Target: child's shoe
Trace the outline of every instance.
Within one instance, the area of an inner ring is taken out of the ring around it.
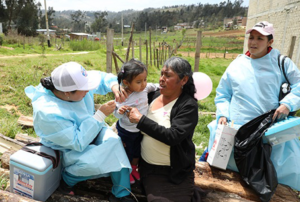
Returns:
[[[140,180],[140,175],[137,170],[137,166],[135,165],[130,165],[132,166],[132,170],[131,174],[136,180]]]
[[[130,184],[134,184],[135,182],[134,178],[133,177],[131,173],[130,176]]]

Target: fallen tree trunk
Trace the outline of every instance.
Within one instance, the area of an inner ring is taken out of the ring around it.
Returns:
[[[197,162],[195,172],[195,184],[203,189],[208,190],[212,190],[224,192],[229,193],[233,193],[241,197],[241,198],[253,201],[260,201],[259,197],[256,194],[241,178],[239,174],[233,171],[228,170],[224,171],[210,166],[207,162]],[[298,199],[297,193],[287,186],[279,184],[270,202],[281,202],[285,201],[292,202],[299,202],[299,197]]]
[[[11,192],[0,190],[0,201],[3,202],[38,202],[35,200],[24,197],[21,196],[16,194],[11,193]]]

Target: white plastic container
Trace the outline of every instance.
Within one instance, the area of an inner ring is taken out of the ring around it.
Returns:
[[[60,182],[61,174],[61,162],[57,168],[53,169],[52,161],[44,157],[23,150],[19,150],[10,157],[10,191],[32,199],[42,201],[46,201],[49,196],[58,188]],[[50,148],[43,146],[28,146],[28,148],[36,151],[45,153],[54,157],[56,157],[54,150]]]
[[[298,117],[289,116],[287,119],[281,121],[276,123],[267,130],[265,134],[265,137],[269,143],[273,146],[290,140],[294,139],[300,136],[300,118]]]

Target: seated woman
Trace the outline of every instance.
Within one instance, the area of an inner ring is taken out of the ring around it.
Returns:
[[[112,195],[109,200],[112,201],[134,201],[130,196],[130,188],[129,175],[131,167],[120,139],[110,128],[104,121],[105,117],[115,110],[115,101],[110,101],[103,105],[95,113],[94,104],[94,93],[105,95],[109,92],[113,91],[117,100],[125,100],[126,95],[120,98],[116,76],[98,71],[87,71],[79,64],[75,62],[68,62],[58,67],[51,73],[51,77],[41,79],[41,84],[36,87],[30,86],[25,89],[26,95],[32,100],[34,124],[35,133],[41,138],[41,143],[46,146],[62,152],[62,163],[63,167],[61,184],[59,189],[66,194],[74,195],[73,186],[82,181],[107,176],[111,176],[113,184]]]
[[[186,60],[176,57],[172,57],[166,61],[161,71],[161,75],[159,80],[160,90],[155,92],[152,98],[149,97],[150,104],[147,116],[143,115],[135,108],[131,108],[128,114],[129,120],[133,123],[137,123],[137,128],[143,133],[143,139],[141,143],[141,160],[139,164],[139,168],[142,186],[149,202],[162,201],[186,202],[191,201],[195,193],[194,179],[195,157],[195,147],[192,139],[194,131],[198,121],[198,107],[196,99],[194,98],[195,88],[192,76],[193,73],[190,65]]]
[[[217,92],[215,102],[217,109],[217,120],[212,122],[208,126],[210,133],[208,151],[210,151],[214,142],[217,124],[224,124],[234,121],[234,127],[238,128],[258,116],[273,109],[276,109],[273,119],[284,119],[288,115],[290,111],[297,111],[300,107],[300,72],[295,64],[288,58],[285,59],[285,72],[288,79],[291,84],[292,91],[279,102],[279,92],[281,84],[285,81],[284,76],[279,67],[278,62],[279,51],[271,47],[274,40],[274,32],[273,25],[265,21],[256,24],[253,28],[249,30],[245,33],[250,34],[248,41],[248,51],[243,55],[238,56],[228,67],[222,77],[216,90]],[[277,172],[278,182],[287,185],[296,190],[300,190],[300,143],[298,139],[295,139],[272,147],[271,159]],[[236,171],[238,171],[232,154],[227,168]]]

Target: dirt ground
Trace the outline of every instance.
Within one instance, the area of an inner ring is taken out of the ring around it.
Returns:
[[[216,37],[221,36],[225,37],[223,36],[242,36],[244,35],[246,30],[245,29],[241,29],[239,30],[231,30],[223,31],[225,30],[219,31],[204,31],[203,34],[205,36],[214,36]],[[192,33],[194,34],[189,34],[189,36],[196,36],[197,33]]]
[[[225,58],[224,55],[224,53],[200,53],[200,58],[223,58],[230,59],[234,59],[240,54],[234,53],[229,53],[225,54]],[[177,54],[179,54],[185,57],[195,57],[195,53],[193,52],[187,53],[189,52],[182,52],[178,51]]]

